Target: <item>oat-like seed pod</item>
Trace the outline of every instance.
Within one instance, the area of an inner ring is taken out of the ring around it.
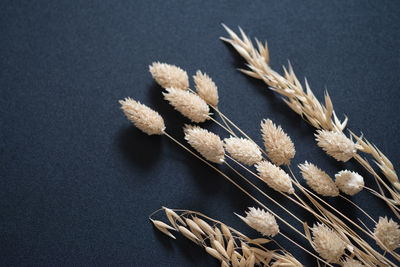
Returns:
[[[317,134],[315,134],[318,145],[320,147],[329,155],[335,158],[336,160],[345,162],[349,160],[356,155],[356,145],[351,139],[347,138],[343,132],[330,131],[322,130],[317,130]]]
[[[165,99],[178,111],[184,116],[188,118],[192,121],[196,123],[203,122],[209,118],[209,107],[205,101],[197,95],[190,92],[177,89],[173,88],[166,88],[167,93],[163,93]]]
[[[261,121],[261,130],[264,142],[265,147],[268,154],[269,159],[275,164],[279,166],[285,164],[289,165],[290,161],[295,155],[295,150],[294,145],[289,136],[282,130],[281,126],[277,126],[269,119]]]
[[[215,107],[218,105],[219,98],[218,97],[218,91],[217,87],[210,77],[206,74],[205,73],[203,74],[199,69],[193,77],[195,84],[196,90],[199,96],[203,99],[209,104]]]
[[[273,263],[271,267],[303,267],[303,265],[295,258],[291,255],[289,254],[285,254],[285,255],[281,257]]]
[[[139,102],[132,99],[128,97],[123,100],[120,100],[121,108],[128,119],[138,128],[149,135],[160,135],[164,134],[165,126],[163,118],[161,117],[159,113],[144,105]]]
[[[345,267],[361,267],[366,266],[361,263],[361,262],[354,259],[348,258],[347,258],[343,261],[342,262],[342,266]]]
[[[393,250],[399,247],[400,247],[400,233],[399,224],[394,221],[391,219],[388,220],[387,217],[380,217],[378,222],[375,227],[374,232],[375,237],[380,241],[381,241],[386,248],[382,246],[379,242],[377,242],[380,247],[384,250]]]
[[[164,88],[174,87],[178,89],[187,90],[189,87],[189,82],[187,72],[176,66],[164,63],[157,62],[153,62],[149,67],[149,71],[158,84]]]
[[[343,170],[336,174],[335,175],[335,183],[340,190],[341,191],[349,195],[354,195],[361,191],[363,189],[364,185],[364,180],[362,176],[355,172],[354,172],[347,170]]]
[[[224,138],[224,146],[226,150],[230,153],[232,157],[241,162],[248,165],[252,165],[262,160],[261,152],[257,145],[253,142],[247,139],[234,137]]]
[[[185,125],[184,131],[185,135],[185,140],[187,140],[189,144],[199,152],[203,157],[212,162],[220,164],[224,163],[224,159],[225,151],[224,153],[223,143],[219,136],[204,129],[197,126]]]
[[[335,263],[339,262],[340,258],[344,253],[345,247],[345,242],[332,230],[323,224],[318,223],[318,224],[313,226],[312,230],[314,247],[321,257],[328,261],[328,262]]]
[[[316,192],[321,195],[326,196],[332,196],[330,197],[338,196],[339,191],[332,179],[323,171],[313,164],[306,162],[297,166],[301,169],[301,173],[307,184]]]
[[[235,214],[248,225],[265,236],[272,237],[279,233],[279,227],[274,216],[270,213],[262,209],[258,208],[250,207],[248,212],[247,210],[246,213],[246,217],[242,217],[242,216]]]
[[[280,168],[271,163],[267,161],[263,161],[256,163],[255,166],[261,179],[266,183],[272,188],[277,191],[285,192],[290,194],[294,193],[294,188],[292,187],[292,183],[290,178],[288,174]]]

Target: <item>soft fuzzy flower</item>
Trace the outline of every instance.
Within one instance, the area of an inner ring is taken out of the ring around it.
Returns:
[[[339,191],[332,179],[323,171],[316,166],[306,161],[304,164],[299,164],[298,166],[300,169],[303,177],[308,185],[316,192],[321,195],[326,196],[338,196]]]
[[[261,129],[265,147],[268,154],[269,159],[275,164],[279,166],[285,164],[289,165],[290,161],[295,155],[295,150],[294,145],[289,136],[282,130],[281,126],[277,126],[269,119],[261,121]]]
[[[335,175],[335,183],[340,190],[345,193],[349,195],[354,195],[361,191],[363,189],[364,185],[364,180],[362,176],[355,172],[352,172],[347,170],[343,170],[336,174]]]
[[[172,88],[166,88],[167,93],[163,93],[165,99],[178,111],[183,115],[188,118],[192,121],[198,123],[203,122],[209,118],[209,107],[205,101],[197,95],[189,92],[178,89]]]
[[[348,258],[347,258],[343,261],[342,262],[342,266],[345,267],[361,267],[366,266],[361,263],[361,262],[354,259]]]
[[[374,232],[375,237],[380,241],[382,242],[384,246],[383,246],[378,242],[377,242],[380,247],[384,250],[393,250],[399,247],[400,247],[400,233],[399,224],[392,220],[393,219],[388,220],[387,217],[380,217],[378,222],[375,227]]]
[[[241,219],[248,225],[265,236],[272,237],[279,233],[279,227],[274,216],[270,213],[262,209],[258,208],[251,207],[250,206],[249,211],[246,212],[246,217],[243,217],[239,215],[236,215]]]
[[[266,183],[272,188],[277,191],[284,192],[291,194],[294,193],[294,189],[293,189],[291,180],[288,174],[280,168],[271,163],[267,161],[262,161],[257,163],[256,162],[255,166],[261,179]]]
[[[313,226],[312,230],[314,247],[321,257],[328,261],[328,262],[335,263],[339,262],[340,258],[344,253],[345,247],[345,242],[340,238],[338,234],[323,224],[318,223],[318,224]]]
[[[248,165],[252,165],[262,160],[261,152],[258,147],[255,143],[247,139],[234,137],[229,137],[231,138],[225,138],[224,141],[224,145],[226,150],[230,153],[232,157],[239,161]]]
[[[164,134],[165,126],[163,118],[161,117],[159,113],[142,104],[139,102],[132,99],[128,97],[123,100],[120,100],[121,108],[128,119],[138,128],[149,135],[160,135]]]
[[[342,132],[331,131],[321,130],[317,130],[317,134],[315,134],[318,145],[320,147],[329,155],[335,158],[336,160],[345,162],[351,159],[356,153],[356,146],[354,142],[350,139],[345,136]]]
[[[203,99],[209,104],[215,107],[218,105],[219,98],[218,97],[218,91],[217,87],[210,77],[206,74],[205,73],[203,74],[199,69],[193,77],[195,84],[196,90],[199,96]]]
[[[220,164],[224,162],[224,158],[225,152],[224,153],[223,143],[219,136],[204,129],[197,126],[185,125],[184,131],[185,135],[185,138],[191,146],[197,150],[203,157],[212,162]]]
[[[187,72],[176,66],[164,63],[157,62],[153,62],[149,67],[149,71],[158,84],[164,88],[174,87],[178,89],[187,90],[189,87],[189,82]]]

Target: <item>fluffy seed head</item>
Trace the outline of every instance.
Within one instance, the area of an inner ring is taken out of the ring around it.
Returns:
[[[343,170],[336,174],[335,175],[335,183],[340,190],[341,191],[349,195],[354,195],[361,191],[363,189],[364,185],[364,180],[362,176],[355,172],[350,171],[346,170]]]
[[[262,209],[258,208],[250,207],[248,212],[247,210],[246,214],[245,218],[241,216],[238,215],[240,219],[241,219],[252,228],[261,233],[262,235],[272,237],[279,233],[279,227],[274,216],[270,213]]]
[[[345,249],[345,242],[332,230],[323,224],[318,223],[318,224],[313,226],[312,230],[314,247],[321,257],[328,261],[328,262],[335,263],[339,262],[340,258],[343,254]]]
[[[261,121],[261,130],[264,142],[265,147],[268,154],[269,159],[275,164],[279,166],[285,164],[289,164],[291,159],[295,156],[295,150],[294,145],[289,136],[282,130],[281,126],[277,126],[269,119]]]
[[[266,183],[272,188],[277,191],[284,192],[291,194],[294,193],[294,188],[292,187],[292,183],[290,178],[288,174],[280,168],[271,163],[267,161],[263,161],[256,163],[255,166],[261,179]]]
[[[338,196],[339,191],[332,179],[323,171],[313,164],[306,162],[297,166],[301,169],[301,173],[307,184],[316,192],[321,195],[326,196]]]
[[[241,162],[248,165],[252,165],[262,160],[261,152],[258,147],[255,143],[247,139],[234,137],[229,137],[231,138],[225,138],[224,141],[224,145],[226,150],[230,153],[232,157]]]
[[[199,69],[193,77],[195,83],[195,87],[197,92],[199,96],[203,99],[209,104],[215,107],[218,105],[219,98],[218,95],[218,91],[217,87],[210,77],[206,74],[205,73],[203,74]]]
[[[183,115],[188,118],[192,121],[198,123],[203,122],[209,118],[209,107],[205,101],[201,98],[195,94],[185,91],[173,88],[166,88],[167,93],[163,93],[165,99],[178,111]]]
[[[138,128],[149,135],[160,135],[164,134],[165,126],[163,118],[159,114],[159,113],[142,104],[139,102],[132,99],[128,97],[123,100],[120,100],[121,108],[128,119]]]
[[[347,258],[343,261],[342,262],[342,266],[345,267],[361,267],[366,266],[361,263],[361,262],[354,259],[348,258]]]
[[[399,224],[392,220],[393,219],[388,220],[387,217],[380,217],[378,222],[375,227],[374,232],[374,234],[378,240],[379,240],[383,243],[385,247],[383,247],[379,242],[378,244],[381,248],[385,250],[390,249],[388,250],[393,250],[399,247],[400,247],[400,233]]]
[[[320,147],[329,155],[335,158],[336,160],[345,162],[351,159],[356,153],[356,146],[354,142],[350,139],[345,136],[342,132],[331,131],[321,130],[317,130],[317,134],[315,134],[318,145]]]
[[[164,63],[157,62],[153,62],[149,67],[149,71],[158,84],[164,88],[174,87],[178,89],[187,90],[189,86],[189,82],[187,72],[176,66]]]
[[[203,157],[212,162],[220,164],[224,163],[224,159],[225,151],[224,153],[223,143],[219,136],[204,129],[197,126],[185,125],[184,131],[185,135],[185,138],[191,146],[197,150]]]

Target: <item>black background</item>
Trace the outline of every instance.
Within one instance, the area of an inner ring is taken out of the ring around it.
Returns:
[[[304,122],[261,82],[242,75],[235,68],[244,67],[244,62],[234,50],[218,39],[227,35],[220,24],[224,23],[236,30],[240,25],[250,36],[269,41],[272,67],[277,70],[290,59],[298,76],[307,77],[316,95],[321,99],[325,88],[329,90],[336,112],[342,118],[345,113],[350,117],[348,126],[357,134],[361,131],[389,157],[398,169],[400,156],[398,133],[400,120],[399,115],[399,1],[197,1],[11,1],[0,1],[0,80],[1,96],[0,263],[9,266],[101,265],[170,266],[208,266],[217,263],[200,248],[181,237],[174,241],[156,231],[148,221],[148,214],[162,206],[195,210],[220,220],[253,237],[258,235],[234,216],[233,212],[243,213],[253,202],[221,177],[164,137],[149,137],[132,126],[120,111],[118,100],[128,95],[156,109],[165,117],[168,132],[182,140],[182,124],[188,122],[162,99],[160,87],[156,85],[148,71],[148,65],[155,61],[167,62],[182,67],[192,76],[198,68],[207,72],[219,86],[220,109],[260,143],[259,122],[267,116],[282,126],[295,142],[297,153],[292,166],[307,160],[315,163],[332,175],[345,167],[365,175],[367,185],[374,187],[373,179],[353,162],[341,164],[326,156],[313,141],[313,129]],[[365,191],[352,198],[374,216],[390,214],[384,204]],[[315,265],[314,261],[280,237],[276,239],[307,265]],[[356,219],[358,213],[342,201],[331,200],[339,209]],[[281,230],[308,247],[306,243],[282,225]],[[205,122],[204,126],[226,136],[215,124]],[[298,215],[312,223],[312,219],[303,211],[294,209]],[[289,205],[287,200],[281,199],[282,204]],[[279,196],[266,189],[273,196]]]

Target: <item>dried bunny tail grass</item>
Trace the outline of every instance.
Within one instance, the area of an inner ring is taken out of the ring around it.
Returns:
[[[266,183],[272,188],[277,191],[284,192],[291,194],[294,193],[294,188],[292,187],[292,183],[290,178],[288,174],[280,168],[271,163],[267,161],[260,161],[262,162],[258,162],[255,166],[261,179]]]
[[[318,145],[320,147],[329,155],[333,157],[338,161],[342,161],[345,162],[349,160],[355,156],[357,152],[356,145],[351,139],[347,138],[343,132],[331,131],[321,130],[317,130],[317,134],[315,134]]]
[[[199,69],[193,77],[195,83],[195,87],[198,95],[203,99],[209,104],[215,107],[217,107],[219,99],[218,95],[218,91],[217,87],[211,78],[205,73],[203,74]]]
[[[173,87],[178,89],[187,90],[189,87],[189,81],[187,73],[183,70],[177,66],[158,62],[154,62],[149,66],[149,70],[152,76],[156,81],[159,85],[165,88]]]
[[[348,258],[347,258],[341,262],[343,267],[361,267],[366,266],[361,263],[361,262],[354,259]]]
[[[261,152],[257,145],[253,142],[247,139],[235,137],[224,138],[224,146],[226,150],[230,153],[232,157],[241,162],[248,165],[252,165],[262,160]]]
[[[167,93],[163,93],[165,99],[178,111],[184,116],[188,118],[192,121],[196,123],[203,122],[209,118],[209,107],[205,101],[197,95],[190,92],[177,89],[173,88],[166,88]]]
[[[346,246],[344,241],[340,238],[338,234],[323,224],[317,223],[319,224],[314,225],[312,229],[313,239],[313,244],[315,249],[319,254],[323,258],[329,262],[334,263],[338,263],[340,259],[344,252]]]
[[[247,210],[246,215],[246,217],[243,217],[237,214],[236,215],[248,225],[265,236],[272,237],[279,233],[279,227],[274,216],[270,213],[262,209],[258,208],[250,207],[248,212]]]
[[[288,135],[282,130],[281,126],[276,126],[270,119],[266,119],[261,122],[261,130],[264,143],[269,159],[275,164],[279,166],[284,164],[288,165],[290,164],[290,160],[294,157],[295,153],[295,148],[293,143]]]
[[[303,266],[296,258],[289,254],[285,254],[285,255],[280,257],[270,266],[273,267],[303,267]]]
[[[334,197],[339,195],[339,191],[332,179],[323,171],[313,164],[306,162],[297,166],[301,169],[301,173],[307,184],[316,192],[321,195]]]
[[[349,195],[354,195],[361,191],[363,189],[364,185],[364,181],[363,177],[356,172],[354,172],[347,170],[343,170],[336,174],[335,175],[335,183],[340,190],[341,191]]]
[[[212,162],[220,164],[224,163],[224,157],[225,153],[222,141],[219,136],[204,129],[197,126],[185,125],[184,131],[185,135],[185,140],[187,140],[189,144],[199,152],[203,157]]]
[[[159,113],[144,105],[139,102],[132,99],[128,97],[123,100],[120,100],[121,108],[128,119],[138,128],[149,135],[160,135],[164,134],[165,126],[163,118],[161,117]]]
[[[399,224],[394,221],[391,219],[388,220],[387,217],[380,217],[378,222],[375,227],[374,232],[375,237],[381,242],[377,242],[378,245],[384,250],[389,250],[391,251],[399,247],[400,247],[400,233]]]

